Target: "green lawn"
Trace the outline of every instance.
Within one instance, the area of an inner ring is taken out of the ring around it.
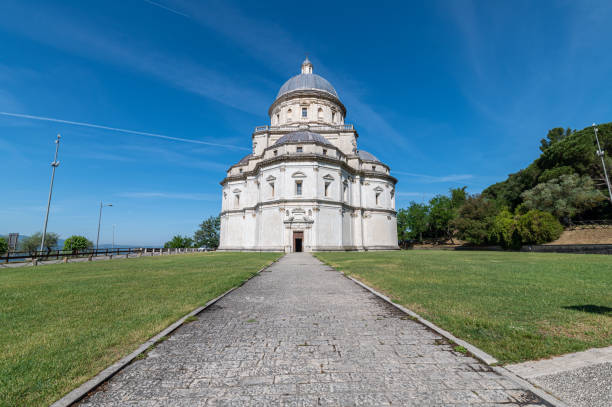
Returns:
[[[425,318],[494,356],[503,363],[531,360],[597,347],[612,345],[612,256],[598,255],[546,254],[506,252],[472,252],[425,250],[349,253],[317,253],[318,258],[385,293],[395,301],[418,313]]]
[[[182,316],[249,278],[258,270],[281,255],[274,253],[206,253],[108,261],[40,266],[36,268],[0,269],[0,406],[43,406],[48,405],[135,349],[142,343]]]

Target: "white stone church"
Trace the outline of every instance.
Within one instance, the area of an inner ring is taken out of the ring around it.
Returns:
[[[352,125],[344,123],[346,109],[334,88],[327,80],[313,73],[313,64],[307,59],[303,62],[301,73],[288,80],[280,89],[268,112],[272,125],[257,127],[252,136],[252,152],[230,168],[221,184],[223,188],[219,250],[262,251],[308,251],[397,249],[395,198],[396,179],[389,174],[389,167],[371,154],[357,147],[358,134]]]

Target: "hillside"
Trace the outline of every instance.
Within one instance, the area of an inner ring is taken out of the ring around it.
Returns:
[[[596,154],[596,145],[593,127],[588,127],[579,131],[573,131],[569,129],[556,128],[549,131],[547,137],[541,140],[541,154],[537,159],[524,169],[509,175],[506,180],[492,185],[485,189],[482,194],[486,197],[513,209],[523,202],[520,194],[540,184],[567,174],[586,175],[594,181],[596,187],[607,195],[607,191],[600,159]],[[600,144],[605,152],[606,165],[608,169],[612,168],[612,123],[598,124]],[[580,219],[612,219],[612,206],[607,199],[595,208],[581,215]]]

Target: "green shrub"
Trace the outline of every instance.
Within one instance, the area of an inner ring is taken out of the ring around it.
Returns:
[[[74,250],[85,250],[89,249],[93,247],[93,243],[86,238],[87,237],[77,235],[73,235],[65,240],[63,249],[71,251]]]
[[[6,253],[8,250],[8,243],[5,238],[1,237],[0,238],[0,255]]]
[[[490,240],[497,243],[505,249],[517,249],[521,247],[521,237],[517,230],[517,216],[513,215],[508,209],[503,209],[494,218],[490,231]]]
[[[550,242],[559,238],[563,231],[563,227],[559,221],[552,214],[538,210],[530,210],[525,214],[518,217],[517,228],[518,233],[523,244],[540,244]]]

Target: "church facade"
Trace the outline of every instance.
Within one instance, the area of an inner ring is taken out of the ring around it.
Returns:
[[[313,73],[313,66],[307,58],[302,65],[301,74],[294,76],[283,85],[269,110],[270,125],[257,127],[252,135],[252,152],[230,168],[222,182],[222,209],[220,215],[220,244],[218,250],[235,251],[279,251],[380,250],[397,249],[395,198],[396,179],[390,175],[390,168],[371,154],[357,148],[358,133],[352,125],[345,124],[346,109],[332,85],[322,77]]]

